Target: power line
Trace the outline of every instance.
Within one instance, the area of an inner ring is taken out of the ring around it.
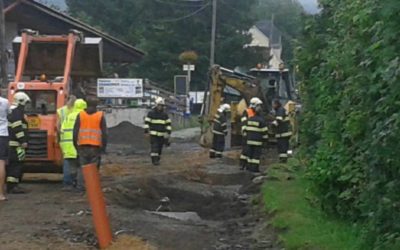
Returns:
[[[195,11],[191,13],[181,17],[170,19],[158,20],[154,20],[154,22],[159,22],[163,23],[174,22],[186,19],[191,17],[194,16],[202,11],[210,5],[210,3],[208,3],[203,6]]]

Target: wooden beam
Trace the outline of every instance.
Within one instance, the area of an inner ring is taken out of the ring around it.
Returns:
[[[18,0],[14,2],[5,8],[3,10],[3,14],[5,15],[11,11],[16,7],[22,2],[22,0]]]

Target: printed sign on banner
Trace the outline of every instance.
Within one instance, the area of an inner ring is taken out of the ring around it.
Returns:
[[[132,79],[110,78],[103,78],[97,80],[97,93],[98,97],[103,98],[143,98],[143,79]]]

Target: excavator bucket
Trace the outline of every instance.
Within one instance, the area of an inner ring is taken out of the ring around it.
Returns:
[[[38,76],[42,74],[53,77],[62,76],[64,73],[65,61],[67,50],[67,43],[59,42],[41,42],[35,41],[30,43],[25,65],[24,76]],[[73,60],[71,76],[84,76],[91,77],[100,76],[102,69],[102,38],[95,38],[85,37],[82,42],[77,42]],[[22,37],[16,37],[13,42],[14,55],[18,55],[19,53]],[[16,64],[18,63],[16,59]]]

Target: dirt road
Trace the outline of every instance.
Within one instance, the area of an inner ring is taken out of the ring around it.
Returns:
[[[258,190],[258,185],[252,182],[253,176],[238,170],[236,159],[237,151],[227,152],[228,157],[222,160],[214,161],[208,159],[206,151],[193,142],[173,143],[165,152],[161,166],[155,167],[150,164],[147,150],[141,150],[131,145],[111,145],[103,161],[104,165],[101,170],[103,190],[105,193],[113,231],[120,235],[132,235],[141,239],[138,244],[129,243],[130,247],[116,246],[112,249],[188,249],[192,250],[213,249],[281,249],[275,243],[275,236],[269,227],[259,206],[252,205],[256,199],[252,194]],[[95,249],[97,239],[93,234],[90,211],[85,196],[74,193],[61,192],[60,175],[28,175],[23,186],[32,190],[29,194],[9,196],[9,201],[0,203],[0,250],[27,249]],[[169,212],[154,212],[160,205],[160,199],[168,197],[170,201]],[[145,248],[150,244],[155,248]]]

